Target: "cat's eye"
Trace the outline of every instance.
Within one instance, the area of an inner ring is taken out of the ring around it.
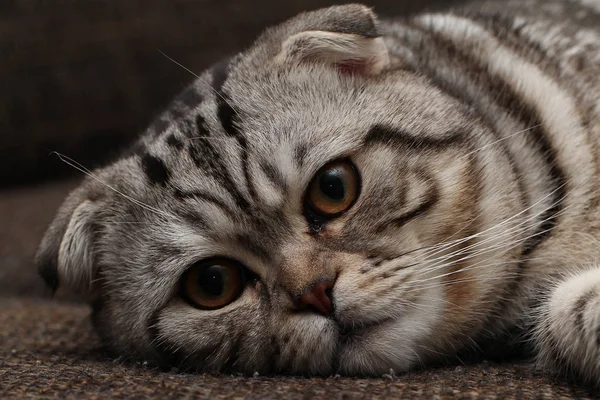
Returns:
[[[190,267],[182,277],[181,288],[181,294],[184,299],[194,306],[203,309],[217,309],[226,306],[238,298],[244,290],[245,282],[243,267],[238,263],[232,260],[224,258],[212,258],[195,263]]]
[[[307,195],[307,202],[311,209],[318,214],[325,216],[329,218],[338,215],[351,207],[358,196],[359,190],[359,178],[354,165],[348,160],[344,159],[331,162],[327,164],[317,172],[309,187]]]

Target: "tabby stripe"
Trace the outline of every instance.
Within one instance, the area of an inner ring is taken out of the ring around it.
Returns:
[[[198,168],[201,168],[222,184],[222,186],[232,197],[240,209],[247,211],[249,208],[249,203],[239,191],[219,153],[209,139],[210,134],[203,117],[199,114],[196,118],[196,129],[199,136],[190,140],[188,146],[188,151],[190,156]]]
[[[154,185],[160,185],[164,186],[169,182],[171,173],[163,161],[159,158],[148,153],[144,153],[141,157],[141,161],[142,169],[146,176],[149,182]]]
[[[600,3],[596,0],[576,0],[576,3],[578,3],[586,8],[591,11],[592,11],[597,14],[600,14]]]
[[[516,114],[525,127],[535,126],[523,136],[534,139],[538,151],[543,157],[548,168],[553,187],[554,194],[551,201],[554,206],[544,212],[540,218],[543,222],[529,240],[524,244],[523,257],[529,254],[546,238],[551,234],[552,227],[556,226],[559,212],[562,208],[562,201],[566,193],[565,183],[566,179],[562,170],[558,167],[556,151],[550,144],[537,111],[532,107],[509,86],[507,77],[498,76],[492,71],[484,66],[486,60],[475,60],[464,52],[454,46],[454,50],[465,60],[469,62],[469,66],[475,66],[477,74],[485,74],[486,78],[478,80],[487,82],[486,92],[496,94],[495,101],[510,113]],[[420,21],[435,29],[435,23],[423,17]],[[453,38],[458,42],[465,37],[464,32],[467,28],[462,28],[463,35]],[[522,274],[525,265],[520,265],[518,278]],[[504,57],[517,56],[507,51]],[[448,33],[438,28],[437,32],[441,34]],[[455,45],[447,40],[444,45]],[[438,41],[445,40],[438,37]],[[463,47],[469,47],[465,43]],[[438,20],[438,25],[442,24]],[[434,16],[430,18],[438,18]]]
[[[146,328],[150,345],[154,348],[155,353],[160,362],[160,366],[175,367],[188,370],[197,365],[199,360],[206,368],[208,361],[217,361],[209,358],[219,353],[223,348],[225,337],[219,343],[213,344],[201,351],[195,350],[190,354],[189,346],[184,351],[181,347],[169,344],[167,340],[161,338],[161,333],[159,325],[161,314],[165,308],[159,308],[150,315],[146,322]],[[220,312],[221,317],[232,313],[234,310],[226,312]]]
[[[585,146],[586,137],[581,125],[577,110],[572,99],[564,94],[556,82],[541,72],[538,67],[529,63],[517,54],[510,51],[488,32],[478,25],[463,18],[448,16],[444,17],[432,15],[422,18],[425,23],[438,32],[447,35],[453,41],[479,50],[473,53],[488,69],[491,76],[503,80],[510,85],[515,93],[522,97],[522,102],[531,105],[536,104],[538,117],[547,129],[545,140],[550,148],[553,141],[561,145],[560,164],[574,172],[570,178],[569,186],[572,192],[578,192],[575,197],[583,198],[586,191],[586,183],[592,179],[591,172],[594,168],[580,168],[582,162],[592,166],[593,161],[590,155],[581,151]],[[550,160],[558,172],[558,154],[552,154]],[[564,140],[565,131],[569,133],[569,140]],[[564,180],[557,184],[565,184]]]
[[[584,313],[587,306],[590,301],[596,298],[597,294],[595,289],[591,289],[579,298],[575,304],[573,311],[575,318],[574,324],[576,328],[580,333],[584,333],[585,329]]]
[[[166,139],[166,143],[171,147],[175,148],[177,150],[181,150],[183,147],[183,142],[173,134],[170,134]]]
[[[226,134],[236,140],[240,147],[242,163],[242,168],[247,185],[248,191],[252,199],[257,202],[257,195],[252,177],[249,171],[248,150],[248,143],[246,137],[238,130],[236,118],[238,114],[232,105],[232,101],[228,94],[225,92],[223,87],[227,79],[228,74],[229,64],[220,63],[213,72],[213,86],[217,94],[217,116]]]
[[[416,137],[388,126],[380,124],[375,124],[368,132],[363,141],[365,146],[373,144],[381,144],[398,147],[404,147],[416,150],[441,149],[446,149],[453,146],[464,145],[467,139],[464,136],[455,132],[450,132],[443,134],[440,138],[423,136]]]
[[[393,225],[400,227],[407,223],[409,221],[428,212],[439,200],[439,192],[437,186],[432,183],[425,194],[425,199],[416,206],[399,217],[386,221],[378,225],[375,229],[376,234],[384,231],[388,226]]]
[[[159,365],[163,365],[167,367],[176,367],[184,357],[183,351],[176,352],[166,344],[166,342],[161,338],[159,325],[160,319],[160,315],[162,311],[162,308],[154,311],[147,320],[146,324],[148,335],[148,339],[150,344],[153,348],[159,360]]]
[[[463,18],[434,16],[421,17],[422,23],[439,33],[446,35],[453,41],[466,47],[479,49],[474,54],[487,69],[492,82],[501,80],[510,85],[510,95],[505,94],[501,97],[513,99],[522,107],[517,109],[523,118],[528,113],[533,120],[538,120],[549,130],[538,129],[535,136],[548,165],[555,188],[554,206],[542,216],[546,220],[538,229],[537,234],[527,242],[521,255],[525,256],[550,235],[552,229],[558,222],[557,213],[563,209],[563,203],[566,192],[566,179],[562,170],[558,165],[558,156],[550,142],[552,138],[559,138],[566,132],[574,132],[569,137],[572,143],[562,142],[563,147],[574,146],[562,150],[565,155],[561,161],[567,165],[574,158],[581,162],[581,156],[574,157],[578,148],[583,148],[584,144],[580,142],[582,134],[576,117],[577,113],[573,104],[564,94],[556,84],[535,67],[504,47],[492,36],[481,27]],[[518,266],[517,274],[507,289],[508,293],[503,297],[512,299],[523,278],[526,262],[522,260]],[[575,182],[571,191],[582,190],[587,179],[586,172],[582,171],[571,178]],[[498,312],[502,313],[508,307],[509,301],[504,301],[499,304]],[[538,110],[534,109],[531,104],[535,104],[534,99],[542,99],[543,103],[538,105]]]
[[[294,148],[293,153],[293,157],[299,167],[303,166],[305,160],[308,153],[308,148],[306,144],[300,144]]]
[[[228,205],[222,200],[214,196],[213,194],[198,190],[190,191],[184,191],[177,188],[174,192],[174,197],[178,199],[185,200],[191,199],[198,200],[212,204],[216,206],[222,210],[224,214],[229,215],[227,216],[235,215],[235,211]]]
[[[479,109],[479,113],[472,117],[482,119],[483,124],[489,127],[494,135],[494,144],[502,153],[506,157],[518,187],[520,200],[523,209],[527,208],[529,203],[526,196],[526,188],[524,176],[517,166],[514,155],[508,148],[500,132],[495,130],[497,125],[497,114],[494,110],[495,103],[488,99],[491,111],[488,113],[484,96],[493,93],[500,95],[506,93],[505,89],[498,86],[492,87],[487,71],[465,53],[461,51],[451,42],[433,33],[416,26],[411,26],[415,31],[405,32],[417,36],[411,40],[406,40],[405,47],[416,42],[418,47],[414,50],[415,56],[411,57],[412,69],[428,76],[434,84],[448,95],[457,99],[462,103],[470,104],[474,109]],[[502,85],[501,81],[498,85]]]
[[[512,20],[494,15],[477,14],[475,18],[487,28],[492,34],[506,43],[516,52],[544,70],[548,76],[560,76],[569,72],[571,84],[561,88],[574,98],[575,105],[585,121],[582,125],[588,127],[590,123],[595,117],[594,110],[597,102],[591,101],[580,94],[585,92],[589,84],[588,78],[580,71],[572,73],[562,68],[555,56],[549,56],[546,48],[530,34],[522,33],[528,26],[523,22],[516,26]],[[594,197],[598,197],[598,185],[590,186],[589,191],[590,195],[585,206],[586,212],[591,213],[593,208],[598,207],[600,202],[594,201]],[[598,159],[598,144],[594,137],[588,133],[586,137],[586,147],[592,150],[592,159]],[[596,178],[599,173],[598,165],[593,162],[594,174]],[[556,82],[558,86],[562,82]],[[597,182],[597,178],[593,180]]]
[[[284,193],[288,191],[287,183],[283,176],[282,177],[281,171],[277,169],[274,165],[264,160],[260,164],[260,168],[268,179],[275,187],[280,188]]]

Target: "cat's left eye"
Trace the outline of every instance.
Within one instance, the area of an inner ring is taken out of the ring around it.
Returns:
[[[338,215],[349,209],[353,204],[358,196],[359,192],[359,179],[358,174],[353,164],[349,160],[344,159],[334,161],[329,163],[319,170],[313,179],[308,189],[306,200],[311,209],[318,214],[330,218]]]
[[[245,282],[245,278],[243,268],[240,264],[232,260],[225,258],[211,258],[196,263],[188,269],[182,278],[180,290],[183,298],[195,307],[203,309],[216,309],[221,308],[231,303],[239,297],[244,290]]]

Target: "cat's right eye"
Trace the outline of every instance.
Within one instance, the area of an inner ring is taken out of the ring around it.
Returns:
[[[242,294],[245,284],[245,275],[242,266],[235,261],[225,258],[212,258],[200,261],[191,266],[185,273],[182,278],[180,289],[181,296],[189,303],[195,307],[203,309],[216,309],[221,308],[229,304],[235,300]]]

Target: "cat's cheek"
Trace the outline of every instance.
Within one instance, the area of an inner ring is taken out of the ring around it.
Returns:
[[[380,322],[391,317],[398,318],[406,311],[402,300],[401,291],[398,284],[403,278],[399,276],[391,277],[386,280],[377,279],[369,274],[363,274],[358,271],[354,271],[340,275],[333,290],[333,295],[336,320],[342,325],[355,324],[372,324]]]
[[[415,367],[419,362],[419,356],[416,350],[417,346],[407,333],[405,322],[390,320],[359,334],[344,340],[339,356],[339,373],[350,375],[362,375],[379,376],[389,373],[391,368],[396,372],[405,372]]]

